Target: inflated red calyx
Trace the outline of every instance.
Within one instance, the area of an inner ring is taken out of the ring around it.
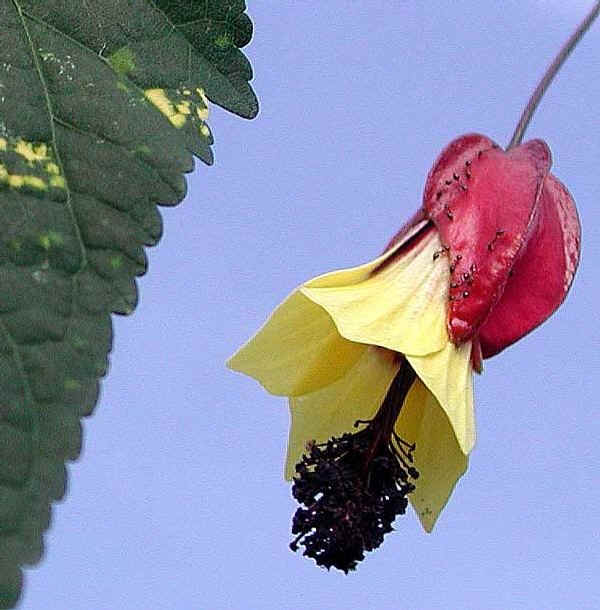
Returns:
[[[483,357],[491,356],[533,329],[551,314],[562,301],[571,283],[579,255],[579,226],[573,200],[562,184],[550,174],[551,156],[548,146],[542,140],[533,140],[507,151],[503,150],[487,137],[477,134],[468,134],[453,141],[442,152],[428,175],[424,194],[423,215],[434,223],[447,250],[451,275],[449,295],[448,328],[451,339],[457,344],[479,337]]]
[[[479,331],[483,357],[487,358],[499,352],[535,328],[551,315],[563,301],[570,287],[579,261],[580,245],[580,225],[574,202],[566,187],[552,174],[547,174],[534,220],[531,224],[527,242],[513,268],[502,296]]]

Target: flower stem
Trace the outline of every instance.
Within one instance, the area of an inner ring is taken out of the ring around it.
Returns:
[[[565,43],[540,81],[532,95],[519,120],[507,149],[508,150],[520,144],[531,119],[541,99],[554,78],[571,52],[576,46],[580,40],[590,27],[600,12],[600,1],[593,6],[589,13]]]

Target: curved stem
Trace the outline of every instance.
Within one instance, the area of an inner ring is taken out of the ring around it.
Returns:
[[[546,72],[533,93],[519,120],[507,149],[508,150],[520,144],[523,138],[524,133],[528,126],[533,114],[545,92],[569,55],[589,28],[600,12],[600,0],[594,6],[589,13],[565,43]]]

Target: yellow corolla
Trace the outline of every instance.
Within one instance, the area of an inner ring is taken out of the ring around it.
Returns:
[[[471,356],[471,341],[456,347],[449,339],[446,323],[450,282],[448,262],[437,231],[424,220],[415,226],[402,240],[374,261],[361,266],[325,274],[303,284],[278,307],[260,330],[228,362],[228,367],[254,377],[271,393],[290,397],[291,424],[285,473],[287,479],[294,477],[296,467],[309,447],[356,431],[356,422],[374,420],[394,380],[407,362],[417,375],[398,409],[394,432],[408,444],[414,446],[411,456],[420,475],[408,497],[425,529],[430,532],[459,477],[464,473],[475,438]]]

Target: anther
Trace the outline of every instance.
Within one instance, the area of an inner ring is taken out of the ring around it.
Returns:
[[[347,572],[354,569],[368,551],[372,551],[382,543],[385,535],[393,529],[392,524],[398,514],[404,514],[408,506],[407,495],[413,491],[420,472],[413,466],[415,445],[403,439],[395,432],[394,427],[405,399],[416,378],[416,373],[404,359],[400,370],[394,379],[380,408],[371,420],[356,420],[353,426],[367,425],[363,430],[329,439],[326,443],[312,443],[310,452],[305,454],[297,467],[291,494],[301,505],[293,516],[291,550],[297,551],[300,545],[304,546],[304,555],[315,560],[317,564],[328,569],[334,567]]]

